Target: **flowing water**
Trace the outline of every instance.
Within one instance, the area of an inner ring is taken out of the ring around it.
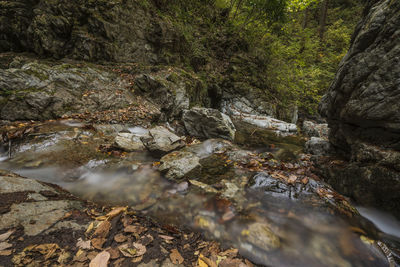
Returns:
[[[256,263],[271,266],[389,266],[388,261],[381,249],[366,233],[373,232],[377,238],[382,234],[392,244],[399,245],[400,230],[398,221],[378,211],[362,208],[357,208],[365,218],[361,217],[351,220],[336,211],[329,201],[322,201],[315,193],[321,186],[321,182],[310,180],[306,186],[297,184],[291,187],[275,181],[267,174],[258,174],[251,185],[246,185],[243,174],[235,171],[228,183],[224,180],[226,191],[219,191],[217,186],[213,187],[186,181],[172,181],[165,179],[155,166],[159,159],[144,151],[115,155],[100,148],[105,143],[111,143],[116,133],[122,127],[103,125],[88,128],[80,122],[67,121],[50,123],[42,126],[38,133],[13,146],[11,160],[7,155],[7,149],[0,150],[0,169],[10,170],[23,176],[57,184],[83,198],[114,205],[129,205],[166,223],[173,224],[204,232],[207,237],[220,241],[224,246],[236,246],[243,255]],[[221,148],[210,141],[194,147],[200,157],[205,158],[215,153],[216,147]],[[139,134],[147,134],[147,129],[132,126],[125,129],[129,132]],[[366,225],[372,229],[353,230]],[[328,193],[328,200],[332,198]]]

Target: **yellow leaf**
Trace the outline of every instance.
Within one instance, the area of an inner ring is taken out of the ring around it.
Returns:
[[[204,261],[199,258],[198,261],[198,263],[199,267],[208,267],[208,266]]]

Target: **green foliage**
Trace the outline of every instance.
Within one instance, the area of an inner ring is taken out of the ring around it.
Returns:
[[[358,1],[348,0],[330,1],[324,36],[320,40],[319,25],[321,0],[177,0],[173,1],[161,0],[152,0],[163,2],[161,15],[173,24],[182,37],[179,53],[181,67],[197,73],[203,78],[206,87],[211,85],[224,90],[241,90],[242,94],[253,94],[278,109],[284,110],[296,105],[302,113],[316,114],[318,102],[334,77],[338,66],[349,46],[351,34],[361,14],[362,6]]]

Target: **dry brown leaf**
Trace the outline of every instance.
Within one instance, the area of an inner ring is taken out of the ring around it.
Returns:
[[[200,255],[199,260],[202,260],[207,266],[212,267],[218,267],[217,263],[214,261],[208,258],[201,254]]]
[[[79,262],[83,262],[87,260],[88,259],[87,254],[86,252],[80,249],[79,249],[77,253],[75,255],[73,260]]]
[[[106,251],[110,253],[110,257],[111,259],[115,259],[119,258],[120,254],[119,250],[116,248],[110,248],[106,250]]]
[[[174,264],[182,264],[184,260],[184,259],[181,255],[177,249],[172,249],[170,255],[171,262]]]
[[[129,225],[124,228],[124,232],[137,234],[139,235],[147,229],[143,227],[138,225]]]
[[[12,250],[2,250],[4,251],[0,251],[0,256],[10,256],[12,254]]]
[[[170,236],[165,235],[161,235],[159,234],[158,236],[163,239],[166,240],[172,240],[175,238]]]
[[[96,237],[100,237],[104,238],[107,237],[108,234],[111,227],[111,223],[108,221],[103,221],[97,228],[94,233],[93,236]]]
[[[136,249],[136,255],[134,256],[138,257],[141,256],[145,254],[147,250],[145,246],[139,243],[134,242],[133,245]]]
[[[297,177],[298,176],[291,174],[293,175],[290,175],[288,179],[288,183],[294,185],[296,183]]]
[[[239,259],[226,259],[222,261],[221,261],[219,265],[217,266],[222,267],[246,267],[246,265]]]
[[[0,235],[0,242],[6,241],[15,231],[16,230],[9,230],[9,231]]]
[[[249,260],[245,259],[245,263],[247,266],[248,267],[253,267],[254,266]]]
[[[306,177],[305,177],[301,180],[304,185],[306,185],[309,181],[310,180]]]
[[[225,251],[220,253],[220,256],[235,257],[236,257],[238,253],[238,249],[234,248],[230,248],[232,249],[229,249]]]
[[[57,262],[63,265],[63,264],[67,262],[71,255],[69,252],[63,250],[60,254],[57,260]]]
[[[128,240],[128,237],[122,234],[123,233],[118,233],[118,234],[114,236],[114,240],[118,243],[122,243]]]
[[[77,247],[81,249],[89,249],[87,250],[91,249],[91,242],[90,240],[84,241],[83,242],[82,238],[79,238],[77,243],[76,246]]]
[[[101,250],[103,245],[106,241],[106,238],[93,238],[91,241],[93,247],[99,250]]]
[[[95,258],[90,261],[89,267],[106,267],[108,266],[108,262],[110,258],[110,253],[106,251],[102,251],[101,253],[97,254]]]
[[[110,219],[111,219],[123,212],[127,210],[127,207],[116,207],[112,209],[113,210],[109,212],[106,216],[107,217]]]
[[[118,247],[121,253],[126,257],[134,257],[136,256],[136,252],[137,252],[136,248],[133,248],[128,245],[128,244],[124,244]]]
[[[136,257],[131,260],[131,262],[135,263],[140,262],[143,260],[143,256],[138,256],[140,257]]]
[[[1,242],[0,245],[0,251],[5,250],[13,246],[12,245],[12,244],[5,242]]]

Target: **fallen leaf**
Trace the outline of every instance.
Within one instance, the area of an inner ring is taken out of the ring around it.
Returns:
[[[85,233],[88,234],[94,229],[94,223],[96,222],[91,222],[87,229]]]
[[[73,260],[79,262],[83,262],[87,260],[88,259],[87,256],[86,252],[80,249],[79,249],[77,253],[75,255]]]
[[[120,243],[124,242],[129,238],[121,233],[118,233],[118,234],[114,236],[114,240],[118,243]]]
[[[181,255],[177,249],[172,249],[170,255],[171,262],[174,264],[182,264],[184,260],[184,259]]]
[[[12,245],[12,244],[5,242],[1,242],[0,245],[0,251],[5,250],[13,246]]]
[[[91,261],[89,265],[89,267],[106,267],[108,266],[108,262],[110,258],[110,253],[109,253],[106,251],[102,251],[101,253],[97,254],[97,256],[93,259]]]
[[[304,185],[306,185],[309,181],[310,180],[306,177],[301,180]]]
[[[130,233],[134,233],[139,235],[147,229],[143,227],[138,225],[129,225],[124,228],[124,232]]]
[[[99,250],[101,250],[103,245],[106,241],[106,238],[93,238],[91,241],[93,247]]]
[[[119,250],[116,248],[110,248],[106,250],[106,251],[110,253],[110,257],[111,259],[115,259],[119,258],[120,254]]]
[[[232,248],[230,249],[229,249],[225,251],[220,253],[220,256],[223,256],[232,257],[232,258],[237,256],[238,252],[238,249]]]
[[[111,227],[111,223],[108,221],[103,221],[98,227],[95,231],[93,235],[95,237],[100,237],[105,238],[108,234]]]
[[[222,261],[221,261],[218,266],[221,267],[246,267],[246,265],[242,263],[242,261],[238,259],[226,259]]]
[[[0,256],[10,256],[12,254],[12,250],[4,250],[0,251]]]
[[[141,256],[145,254],[147,250],[146,247],[139,243],[134,242],[133,245],[136,249],[136,255],[134,255],[138,257]]]
[[[69,252],[65,251],[62,251],[59,256],[57,260],[58,263],[63,264],[67,262],[70,257],[71,256]]]
[[[131,262],[135,263],[140,262],[142,261],[143,257],[144,256],[138,256],[140,257],[136,257],[131,260]]]
[[[134,257],[136,254],[136,249],[131,247],[130,248],[128,244],[124,244],[118,247],[121,253],[126,257]]]
[[[217,267],[218,267],[217,263],[214,261],[208,258],[201,254],[200,253],[199,262],[200,260],[204,262],[203,263],[207,264],[205,265],[202,266]],[[201,267],[200,263],[199,264]]]
[[[159,233],[159,237],[165,240],[172,240],[175,238],[170,236],[164,235],[160,235]]]
[[[208,266],[202,259],[198,258],[198,266],[201,267],[208,267]]]
[[[290,175],[288,179],[288,183],[294,185],[296,183],[297,177],[298,176],[291,174],[293,175]]]
[[[0,235],[0,242],[2,242],[8,239],[15,231],[16,230],[9,230],[9,231]]]
[[[84,241],[81,239],[83,238],[79,238],[77,243],[76,246],[81,249],[91,249],[91,242],[90,240]]]
[[[113,210],[109,212],[106,216],[107,217],[110,219],[111,219],[123,212],[127,210],[127,207],[116,207],[112,209]]]

